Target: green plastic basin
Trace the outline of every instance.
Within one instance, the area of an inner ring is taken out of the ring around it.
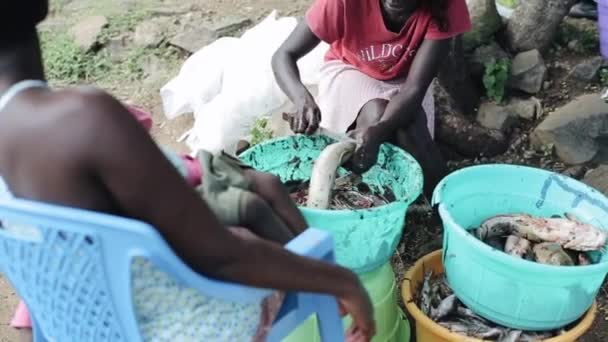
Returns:
[[[336,258],[338,263],[358,273],[364,273],[375,269],[389,261],[397,246],[403,231],[407,207],[420,195],[423,183],[421,168],[414,158],[402,150],[390,144],[384,144],[381,148],[377,164],[363,175],[363,179],[372,189],[383,193],[389,188],[396,197],[396,201],[387,205],[370,209],[356,210],[320,210],[300,208],[310,226],[325,230],[331,233],[336,245]],[[297,180],[309,180],[314,162],[324,148],[335,141],[325,136],[311,136],[297,135],[271,140],[251,148],[240,156],[242,161],[258,170],[271,173],[280,177],[283,182]],[[340,169],[338,174],[345,174],[346,170]]]
[[[534,168],[509,165],[484,165],[462,169],[447,176],[435,189],[432,203],[439,204],[439,211],[444,225],[443,262],[450,285],[460,300],[476,313],[492,321],[515,329],[526,330],[550,330],[562,327],[576,321],[591,307],[608,271],[608,257],[606,249],[591,256],[597,264],[587,266],[565,267],[544,265],[512,257],[485,244],[466,231],[480,225],[483,220],[499,214],[522,213],[544,217],[570,212],[581,220],[603,229],[608,229],[608,199],[595,190],[573,179],[557,174]]]

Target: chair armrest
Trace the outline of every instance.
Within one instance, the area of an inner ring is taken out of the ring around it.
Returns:
[[[293,253],[315,259],[323,260],[334,263],[334,248],[332,236],[327,232],[314,228],[310,228],[288,243],[285,247],[288,250]]]

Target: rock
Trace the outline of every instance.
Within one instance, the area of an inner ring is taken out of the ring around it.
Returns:
[[[532,51],[523,52],[517,55],[513,60],[511,67],[511,77],[509,81],[509,86],[514,89],[520,90],[532,94],[536,94],[542,89],[547,71],[547,68],[541,55],[538,50],[530,50]]]
[[[216,33],[205,27],[201,26],[186,29],[182,32],[177,35],[170,40],[170,44],[180,48],[188,52],[193,53],[197,52],[198,50],[214,41],[219,38]]]
[[[603,58],[598,56],[587,60],[580,63],[576,65],[570,73],[569,76],[578,80],[583,81],[589,82],[595,79],[603,63]]]
[[[563,107],[557,110],[546,118],[533,132],[531,136],[531,143],[538,149],[548,145],[553,145],[557,155],[565,164],[576,165],[585,163],[594,159],[602,149],[608,148],[608,111],[608,104],[602,100],[599,94],[592,94],[580,96]]]
[[[583,180],[584,183],[594,188],[599,191],[605,195],[608,195],[608,165],[600,165],[599,167],[591,171],[586,174]]]
[[[473,53],[469,56],[468,60],[471,73],[475,79],[481,79],[485,71],[485,66],[489,63],[503,59],[510,59],[510,56],[495,42],[491,42],[490,44],[479,47],[473,51]]]
[[[228,36],[235,34],[245,27],[249,26],[251,23],[251,19],[243,18],[228,17],[211,25],[198,25],[186,26],[181,33],[177,35],[170,40],[170,44],[181,48],[191,53],[193,53],[221,37]]]
[[[129,37],[130,36],[125,35],[116,37],[109,39],[105,46],[106,51],[107,50],[110,60],[115,63],[123,61],[128,55],[130,50]]]
[[[464,34],[463,37],[465,51],[470,51],[477,47],[489,42],[502,25],[502,19],[498,13],[496,6],[495,0],[466,0],[470,15],[471,21],[473,24],[472,30]]]
[[[166,38],[165,34],[166,34],[168,26],[168,22],[167,18],[155,18],[140,23],[135,29],[135,32],[133,38],[133,42],[137,45],[143,47],[155,47],[159,45]]]
[[[481,104],[478,111],[477,120],[481,125],[489,129],[499,130],[503,132],[509,132],[517,122],[517,116],[512,113],[509,108],[503,107],[491,102]]]
[[[225,16],[219,21],[215,23],[211,28],[218,36],[218,37],[231,36],[236,34],[243,29],[251,25],[252,21],[248,18]]]
[[[562,174],[565,176],[570,177],[574,179],[579,180],[585,175],[585,171],[586,169],[585,167],[581,165],[576,165],[578,166],[573,166],[563,171]]]
[[[81,48],[87,51],[94,49],[98,42],[99,37],[103,29],[108,25],[108,19],[104,16],[98,15],[94,16],[86,17],[70,29],[70,33],[74,39],[75,43]]]
[[[543,115],[543,107],[541,101],[533,97],[526,100],[518,99],[514,99],[510,101],[507,107],[512,113],[520,118],[531,121]]]
[[[499,130],[503,132],[509,132],[518,121],[519,118],[527,120],[533,120],[538,116],[542,115],[542,105],[539,100],[535,98],[532,98],[527,100],[514,99],[505,105],[498,105],[492,102],[483,103],[479,108],[477,117],[477,121],[483,126],[489,129]]]

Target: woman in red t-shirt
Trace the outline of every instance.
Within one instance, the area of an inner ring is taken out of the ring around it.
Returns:
[[[421,163],[425,176],[425,195],[429,198],[435,186],[448,170],[433,140],[434,110],[431,83],[448,51],[449,39],[465,32],[472,28],[465,0],[316,0],[307,15],[273,57],[273,68],[279,85],[299,110],[288,118],[292,129],[296,133],[313,134],[319,126],[341,133],[347,131],[360,142],[351,164],[354,171],[360,173],[367,170],[375,163],[380,145],[384,142],[393,142],[408,151]],[[297,61],[317,46],[322,40],[330,45],[321,74],[317,102],[300,80]]]

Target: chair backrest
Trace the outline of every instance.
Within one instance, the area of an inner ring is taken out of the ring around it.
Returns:
[[[259,302],[269,291],[216,281],[201,276],[186,266],[172,251],[155,229],[144,223],[129,219],[82,210],[17,199],[2,199],[0,203],[0,271],[6,275],[30,310],[34,324],[35,334],[43,333],[42,339],[62,342],[77,341],[140,341],[131,295],[131,264],[134,257],[144,257],[179,283],[215,297],[244,302]]]

